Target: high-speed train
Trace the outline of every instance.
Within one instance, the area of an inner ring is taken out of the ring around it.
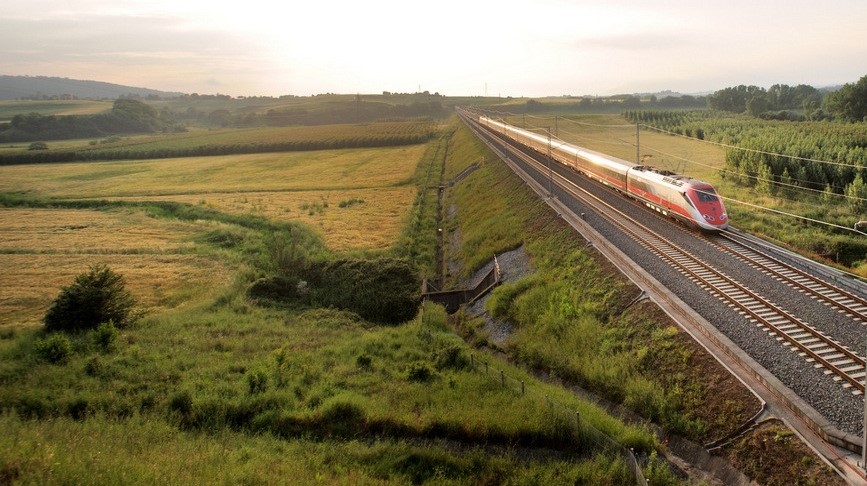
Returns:
[[[550,154],[553,159],[586,175],[631,196],[664,215],[695,225],[704,230],[717,231],[727,228],[729,222],[723,203],[710,184],[668,171],[629,162],[557,140],[552,143],[547,137],[497,121],[485,116],[479,116],[478,122],[493,132],[533,149],[543,154]]]

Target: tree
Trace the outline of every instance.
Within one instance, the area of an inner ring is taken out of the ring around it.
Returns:
[[[769,166],[763,162],[761,160],[758,165],[755,187],[756,191],[761,194],[773,195],[775,191],[774,190],[773,176]]]
[[[855,211],[863,211],[867,206],[867,187],[860,173],[855,178],[852,183],[847,186],[845,191],[846,195],[853,199],[849,200],[850,207]]]
[[[762,96],[755,96],[746,101],[746,111],[752,116],[757,117],[761,114],[769,110],[769,104],[766,98]]]
[[[835,116],[845,120],[855,122],[867,120],[867,76],[863,76],[856,84],[847,84],[838,90],[827,95],[825,99],[825,110]]]
[[[45,328],[50,331],[71,331],[97,328],[102,323],[111,321],[117,326],[122,327],[128,325],[135,319],[132,310],[136,303],[131,293],[125,289],[125,281],[123,277],[109,269],[106,265],[93,265],[88,271],[78,275],[70,286],[64,287],[47,312],[44,318]]]
[[[740,86],[722,89],[707,97],[708,106],[712,109],[741,113],[745,112],[747,108],[746,105],[749,99],[757,97],[766,97],[766,91],[762,88],[756,86],[752,86],[738,85]]]

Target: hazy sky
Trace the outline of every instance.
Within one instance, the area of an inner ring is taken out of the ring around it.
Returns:
[[[239,95],[412,92],[418,89],[450,95],[485,95],[499,95],[524,96],[632,93],[668,89],[684,92],[710,91],[737,84],[810,84],[816,87],[855,81],[867,74],[867,0],[786,1],[732,0],[710,2],[649,0],[528,0],[340,1],[208,0],[4,0],[0,13],[0,74],[58,76],[174,91]]]

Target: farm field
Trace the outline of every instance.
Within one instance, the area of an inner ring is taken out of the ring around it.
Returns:
[[[24,192],[40,197],[76,199],[185,194],[203,194],[217,192],[248,192],[306,190],[333,190],[390,187],[408,184],[424,149],[423,145],[393,148],[343,150],[167,159],[140,161],[23,165],[0,167],[0,192]]]
[[[156,312],[181,305],[192,294],[225,287],[231,280],[230,271],[215,258],[193,253],[192,238],[214,227],[210,224],[157,220],[144,216],[141,212],[56,209],[18,209],[0,208],[0,224],[4,229],[0,237],[0,327],[35,327],[41,324],[42,315],[61,287],[69,284],[75,276],[95,264],[106,264],[127,277],[131,291],[149,312]]]
[[[407,147],[324,151],[111,162],[27,165],[0,167],[0,192],[23,192],[30,196],[55,199],[104,199],[126,201],[172,201],[205,206],[235,214],[250,214],[277,220],[302,222],[318,228],[330,249],[341,251],[355,249],[380,249],[389,246],[399,234],[416,192],[411,180],[426,146],[419,145]]]
[[[110,110],[113,105],[110,101],[73,100],[65,101],[46,101],[24,100],[20,101],[4,100],[0,100],[0,121],[8,120],[18,114],[37,113],[44,115],[76,115],[95,114]]]
[[[317,228],[321,233],[326,245],[334,251],[343,251],[365,249],[384,249],[392,245],[399,234],[417,190],[412,185],[379,188],[311,191],[290,191],[183,194],[176,195],[117,198],[117,200],[156,201],[173,201],[195,205],[202,205],[232,214],[251,214],[274,220],[298,221]]]
[[[317,142],[343,140],[355,140],[361,145],[388,138],[412,136],[424,137],[436,130],[436,123],[428,121],[397,121],[356,124],[276,127],[234,128],[192,128],[185,133],[134,135],[107,140],[84,139],[52,141],[48,144],[50,150],[61,151],[100,151],[121,149],[144,152],[158,150],[185,149],[197,147],[296,142]],[[30,143],[0,144],[0,154],[26,153]]]

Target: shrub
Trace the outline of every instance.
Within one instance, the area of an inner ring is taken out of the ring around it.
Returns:
[[[439,350],[434,355],[435,367],[439,370],[447,369],[460,370],[468,368],[470,364],[469,360],[463,353],[462,346],[455,344]]]
[[[247,293],[250,298],[259,303],[265,303],[268,301],[278,303],[286,303],[295,301],[303,303],[307,301],[307,290],[306,283],[295,276],[272,276],[258,279],[248,288]]]
[[[347,258],[321,263],[313,267],[306,273],[311,286],[311,299],[315,305],[326,307],[330,306],[353,311],[365,319],[372,321],[391,324],[404,322],[414,317],[418,307],[420,283],[417,272],[407,261],[386,257],[373,259],[363,259]]]
[[[94,340],[98,347],[104,352],[110,351],[115,348],[118,332],[112,321],[100,323],[94,333]]]
[[[48,149],[48,145],[44,142],[32,142],[29,146],[28,150],[46,150]]]
[[[54,333],[43,339],[36,340],[35,350],[42,358],[51,363],[58,364],[63,364],[67,362],[72,353],[72,345],[69,339],[63,335]]]
[[[63,288],[51,305],[44,318],[45,328],[51,331],[60,331],[92,329],[105,322],[112,321],[114,325],[122,327],[134,320],[132,310],[135,304],[135,300],[130,292],[126,290],[124,278],[104,265],[94,265],[86,272],[78,275],[71,285]]]
[[[169,410],[176,412],[182,416],[187,416],[192,412],[193,406],[193,397],[189,391],[184,390],[176,393],[169,399]]]
[[[433,372],[427,364],[423,362],[414,362],[409,367],[407,374],[408,380],[414,382],[428,382],[433,376]]]
[[[356,361],[356,365],[358,369],[362,370],[367,371],[371,370],[372,364],[372,358],[366,354],[362,354],[357,357]]]

